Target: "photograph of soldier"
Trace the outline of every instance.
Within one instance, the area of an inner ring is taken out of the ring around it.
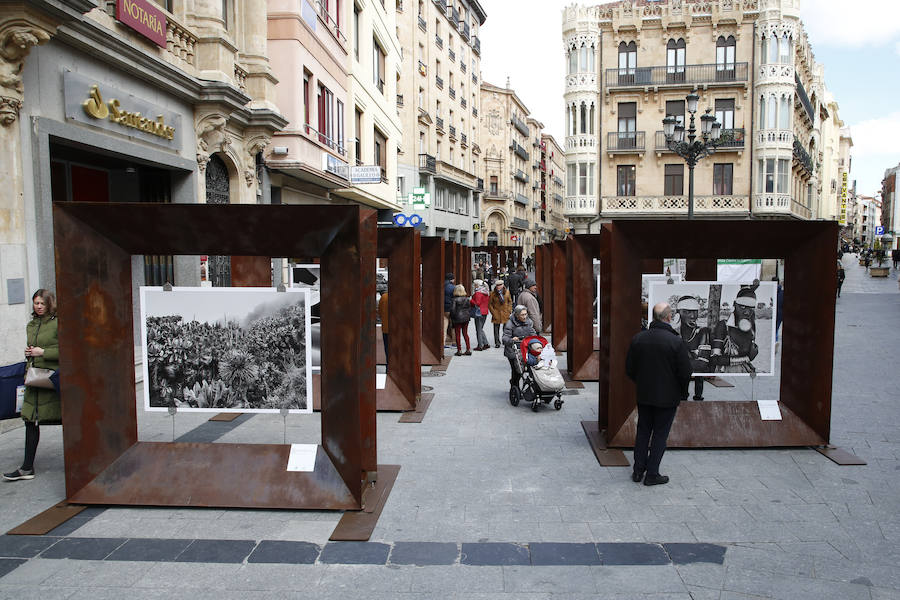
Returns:
[[[697,373],[708,372],[711,350],[709,328],[697,325],[700,312],[700,304],[698,296],[686,295],[679,298],[676,307],[678,319],[678,323],[675,329],[686,344],[690,353],[692,372]],[[694,390],[693,401],[703,401],[703,377],[693,377]]]
[[[703,384],[696,380],[701,375],[712,377],[720,374],[743,375],[773,375],[775,360],[775,333],[777,288],[775,282],[734,283],[728,282],[677,282],[670,284],[651,281],[647,302],[650,307],[663,301],[676,309],[672,325],[685,341],[691,351],[692,375],[695,379],[694,400],[702,399]]]

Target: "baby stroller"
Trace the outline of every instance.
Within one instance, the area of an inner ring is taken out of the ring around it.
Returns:
[[[556,366],[555,360],[548,363],[542,359],[536,366],[528,365],[527,358],[529,345],[535,342],[540,342],[543,347],[547,347],[548,341],[540,336],[529,336],[521,341],[519,350],[516,354],[518,372],[517,385],[510,386],[509,399],[512,406],[518,406],[522,400],[531,404],[532,411],[537,411],[541,403],[548,404],[553,401],[555,410],[560,410],[564,402],[560,395],[566,384]]]

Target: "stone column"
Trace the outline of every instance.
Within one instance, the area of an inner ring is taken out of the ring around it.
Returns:
[[[26,12],[20,4],[0,8],[0,264],[2,268],[0,284],[0,341],[0,364],[7,364],[23,360],[24,328],[31,310],[30,298],[33,291],[42,285],[52,286],[52,281],[35,281],[28,277],[26,242],[26,217],[23,172],[22,130],[28,131],[19,121],[20,111],[25,101],[22,74],[26,58],[32,47],[47,42],[55,31],[56,24]],[[21,291],[24,284],[24,298],[10,292]]]
[[[249,106],[254,109],[268,109],[278,112],[275,103],[275,87],[277,80],[271,72],[267,50],[268,25],[267,18],[267,0],[242,0],[240,4],[242,29],[242,40],[239,60],[247,71],[245,86],[245,91],[252,99]]]
[[[237,84],[235,80],[234,68],[236,47],[226,28],[226,17],[223,13],[223,0],[193,0],[193,5],[186,14],[190,17],[190,24],[194,26],[198,39],[195,45],[196,67],[201,78]],[[228,7],[232,14],[227,16],[231,30],[235,29],[234,17],[236,0],[229,0]]]

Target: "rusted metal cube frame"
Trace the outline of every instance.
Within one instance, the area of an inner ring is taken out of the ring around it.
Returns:
[[[421,238],[419,232],[411,228],[378,228],[377,256],[388,260],[389,276],[388,283],[389,356],[385,388],[376,391],[376,410],[393,411],[415,411],[421,392],[421,367],[422,315],[420,309],[421,273]]]
[[[557,346],[556,331],[553,321],[553,285],[552,270],[553,266],[552,255],[552,243],[548,243],[539,245],[535,247],[535,281],[538,285],[538,292],[542,298],[543,304],[543,331],[553,331],[553,345],[556,350],[562,350]]]
[[[640,277],[644,260],[664,256],[685,257],[706,268],[716,259],[784,258],[785,279],[791,283],[785,289],[781,359],[790,369],[782,369],[780,391],[781,421],[761,421],[755,402],[683,402],[680,407],[668,439],[668,447],[747,447],[816,446],[828,444],[830,433],[836,286],[835,274],[838,226],[832,222],[757,221],[615,221],[605,225],[601,238],[608,238],[608,259],[604,259],[601,280],[601,349],[601,366],[599,408],[601,428],[606,428],[609,446],[632,447],[635,433],[635,386],[625,375],[625,359],[632,336],[640,330],[640,315],[632,308],[640,302]]]
[[[445,246],[447,242],[439,237],[422,237],[421,242],[422,288],[421,293],[422,337],[421,350],[421,364],[428,365],[440,365],[444,356],[443,302],[444,294],[445,256]]]
[[[573,380],[581,381],[598,381],[601,377],[600,362],[605,346],[601,343],[595,343],[596,339],[593,328],[589,325],[593,322],[594,313],[593,300],[596,283],[593,273],[593,258],[601,259],[601,280],[609,275],[607,267],[608,245],[608,233],[602,232],[598,234],[579,234],[568,239],[564,244],[565,258],[565,313],[567,349],[567,368]],[[603,337],[603,328],[609,326],[609,319],[601,317],[601,341]],[[609,298],[601,294],[601,315],[603,315],[603,302],[608,302]]]
[[[551,285],[550,289],[551,301],[550,306],[553,331],[553,343],[558,351],[567,351],[568,345],[568,327],[566,315],[567,311],[566,283],[567,271],[567,253],[565,240],[558,240],[550,243],[550,255],[551,265],[550,273]]]
[[[60,299],[60,363],[64,398],[62,413],[67,500],[84,504],[235,507],[301,509],[362,509],[367,484],[377,477],[375,391],[375,295],[376,211],[355,206],[55,203],[54,218],[57,293]],[[283,256],[322,257],[322,441],[313,472],[286,472],[290,445],[172,443],[140,442],[137,437],[132,304],[132,254]]]

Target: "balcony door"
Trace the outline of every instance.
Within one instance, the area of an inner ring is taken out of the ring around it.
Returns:
[[[632,102],[618,104],[618,132],[617,149],[634,149],[636,146],[636,103]]]
[[[670,39],[667,44],[667,58],[666,83],[677,83],[685,81],[685,70],[686,48],[685,40],[681,38],[677,40]]]
[[[618,49],[618,81],[619,85],[626,85],[635,83],[636,61],[637,52],[636,47],[636,43],[632,41],[631,43],[620,42]]]
[[[736,42],[734,36],[719,36],[716,46],[716,81],[733,81],[736,79],[735,66],[735,58]]]

